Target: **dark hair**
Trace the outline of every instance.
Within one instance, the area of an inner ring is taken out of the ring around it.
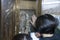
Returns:
[[[55,29],[56,28],[58,24],[58,20],[56,18],[49,14],[47,14],[37,17],[36,23],[35,23],[37,31],[37,32],[42,33],[50,33],[50,34],[54,33]]]
[[[27,34],[18,34],[14,36],[12,40],[32,40],[30,36]]]

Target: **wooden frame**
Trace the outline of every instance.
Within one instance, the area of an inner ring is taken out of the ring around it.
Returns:
[[[14,27],[15,29],[14,22],[14,14],[12,10],[13,10],[14,1],[10,0],[1,0],[0,4],[1,2],[1,30],[0,28],[1,32],[0,30],[1,34],[0,35],[1,39],[0,40],[12,40],[12,38],[14,35]],[[8,3],[9,3],[9,4],[8,5]]]
[[[22,0],[25,1],[37,1],[35,0]]]

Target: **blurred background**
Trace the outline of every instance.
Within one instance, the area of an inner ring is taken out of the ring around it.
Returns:
[[[30,19],[31,21],[31,16],[34,15],[38,16],[37,17],[44,14],[50,14],[59,19],[59,23],[60,21],[60,0],[0,0],[0,40],[12,40],[13,36],[20,33],[27,33],[31,32],[31,31],[30,27],[31,29],[30,25],[31,26],[29,22]],[[60,23],[56,30],[56,33],[59,33],[60,31]]]

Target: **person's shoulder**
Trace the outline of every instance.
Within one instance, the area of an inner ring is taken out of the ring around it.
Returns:
[[[40,38],[40,40],[42,39],[43,40],[60,40],[60,34],[54,34],[54,36],[52,37],[44,38]]]
[[[60,34],[55,34],[53,38],[55,40],[60,40]]]

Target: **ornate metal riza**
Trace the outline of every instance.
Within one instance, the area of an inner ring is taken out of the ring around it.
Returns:
[[[27,9],[21,9],[20,12],[20,26],[19,30],[21,31],[18,31],[22,33],[26,33],[30,32],[30,27],[29,20],[31,20],[31,16],[35,13],[35,11],[30,9],[31,10]]]

